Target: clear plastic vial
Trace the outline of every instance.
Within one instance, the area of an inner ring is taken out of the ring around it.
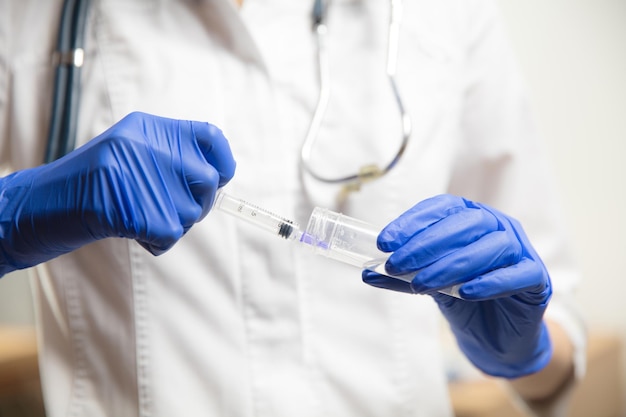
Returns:
[[[391,254],[380,251],[377,246],[377,238],[380,231],[371,224],[324,208],[316,207],[310,217],[306,229],[300,237],[300,242],[309,246],[317,254],[343,262],[364,269],[368,269],[410,283],[417,273],[412,273],[404,275],[391,275],[385,271],[385,262]],[[460,298],[458,290],[460,284],[438,291],[442,293]]]
[[[311,214],[305,231],[300,238],[301,242],[309,245],[315,253],[327,257],[361,268],[365,268],[385,261],[390,255],[379,250],[376,242],[379,231],[368,223],[324,208],[316,207]]]

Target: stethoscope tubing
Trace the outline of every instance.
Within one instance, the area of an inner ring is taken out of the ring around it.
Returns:
[[[386,68],[387,75],[400,117],[402,135],[401,142],[397,151],[391,161],[381,168],[376,164],[369,164],[362,166],[359,172],[354,174],[340,177],[329,177],[318,172],[311,166],[312,152],[319,133],[330,98],[330,80],[329,59],[326,41],[327,30],[326,17],[328,2],[324,0],[315,0],[312,14],[313,28],[318,48],[318,77],[319,87],[318,100],[301,149],[300,159],[303,170],[318,181],[333,184],[345,184],[347,191],[359,190],[361,184],[381,177],[386,174],[399,162],[405,151],[412,133],[412,123],[401,96],[396,77],[400,22],[402,15],[402,0],[390,0],[390,16],[388,32],[388,44]]]
[[[63,5],[58,32],[56,51],[55,55],[56,65],[53,93],[51,117],[49,124],[48,140],[44,158],[44,162],[51,162],[70,152],[75,148],[78,113],[81,90],[81,73],[84,50],[86,22],[90,4],[90,0],[65,0]]]

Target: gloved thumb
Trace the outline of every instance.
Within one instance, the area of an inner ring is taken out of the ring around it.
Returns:
[[[201,151],[209,164],[212,165],[219,174],[219,186],[222,187],[232,179],[235,173],[236,163],[233,157],[228,141],[221,130],[217,127],[209,123],[192,121],[192,129]]]

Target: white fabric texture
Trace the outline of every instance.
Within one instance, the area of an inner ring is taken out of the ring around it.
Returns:
[[[415,128],[405,156],[390,174],[352,194],[342,207],[337,206],[338,186],[324,185],[301,173],[298,154],[317,100],[316,47],[310,20],[311,1],[247,0],[239,11],[230,0],[94,0],[89,18],[77,141],[85,143],[133,110],[169,117],[212,122],[225,132],[237,161],[237,172],[226,191],[305,224],[314,206],[324,206],[382,226],[422,199],[443,193],[453,193],[491,205],[520,220],[551,273],[555,294],[550,312],[567,326],[581,358],[584,347],[582,327],[567,303],[578,279],[569,251],[557,203],[517,71],[494,6],[487,0],[411,0],[404,3],[397,79]],[[362,283],[359,270],[315,256],[219,212],[212,212],[166,254],[155,258],[134,242],[118,239],[100,241],[38,267],[35,283],[42,379],[48,416],[227,416],[233,417],[328,416],[451,416],[438,331],[439,311],[430,298],[375,289]],[[334,0],[329,11],[329,46],[332,76],[331,102],[312,158],[315,168],[330,175],[352,174],[365,162],[387,163],[400,143],[399,117],[385,74],[388,3],[371,0]],[[17,0],[0,2],[0,167],[7,172],[41,164],[50,112],[53,72],[51,60],[62,1]]]

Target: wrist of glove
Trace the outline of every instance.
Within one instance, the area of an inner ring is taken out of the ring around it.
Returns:
[[[415,274],[411,282],[405,282],[367,270],[362,273],[364,281],[373,286],[410,293],[429,294],[433,297],[449,324],[461,349],[471,362],[488,375],[515,378],[539,371],[550,361],[552,348],[543,317],[552,293],[551,283],[547,270],[531,245],[519,222],[491,207],[450,195],[441,195],[417,204],[388,225],[380,234],[378,240],[379,249],[391,253],[386,265],[386,271],[393,275]],[[461,300],[437,292],[458,284]]]
[[[122,237],[136,240],[153,254],[158,255],[170,249],[191,226],[203,218],[211,208],[216,190],[230,180],[234,174],[235,164],[227,140],[219,129],[207,123],[168,119],[141,113],[132,113],[90,142],[60,159],[46,165],[17,172],[0,180],[0,276],[12,270],[32,266],[73,250],[93,241],[109,237]]]

